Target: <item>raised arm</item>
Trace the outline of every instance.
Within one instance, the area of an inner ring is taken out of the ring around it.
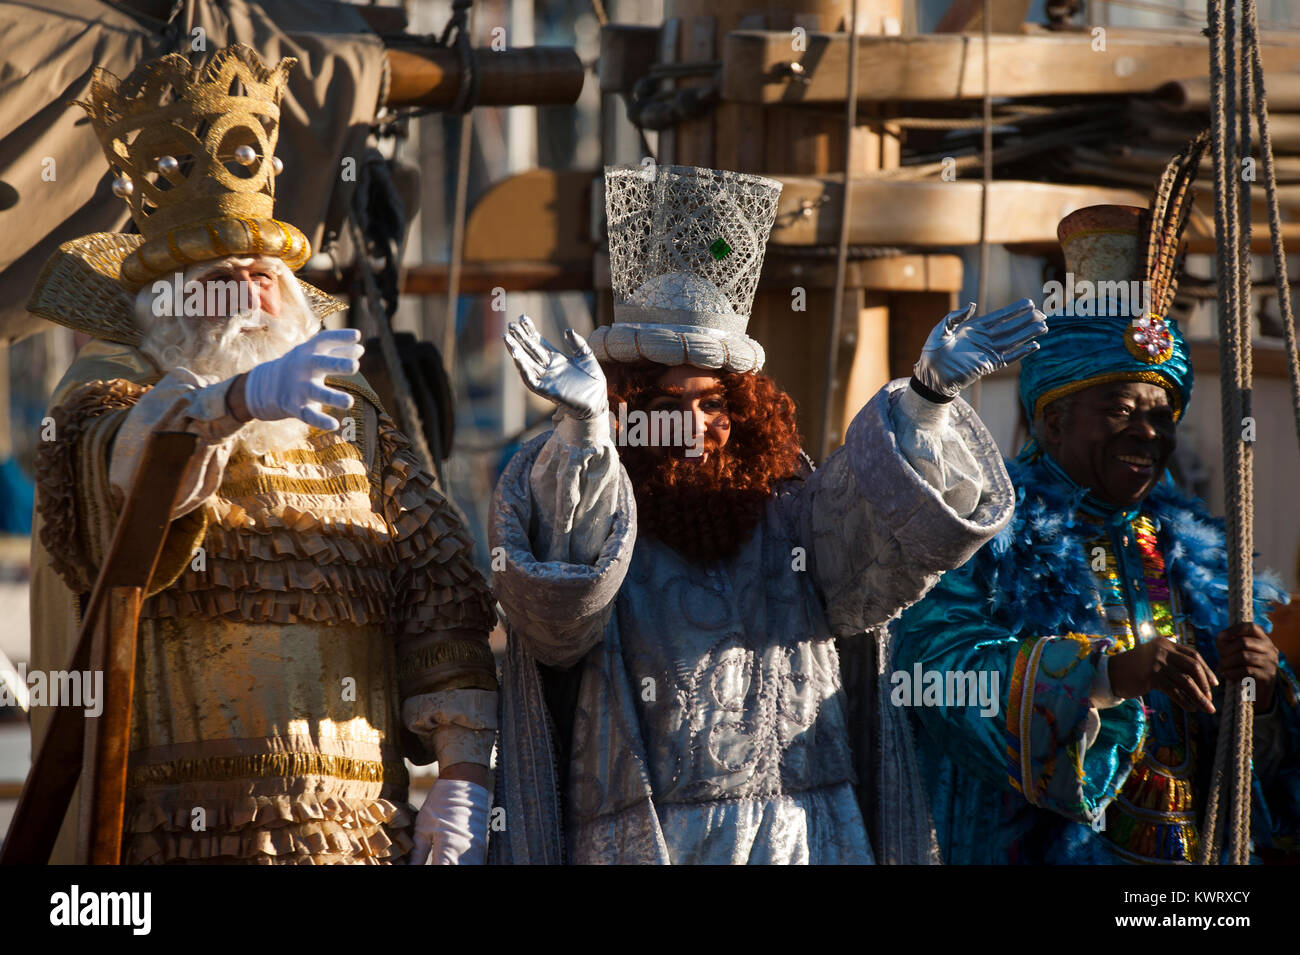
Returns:
[[[1032,339],[1047,328],[1042,316],[1027,299],[988,315],[972,319],[973,307],[951,313],[933,330],[910,383],[900,380],[886,385],[854,419],[843,446],[808,480],[803,493],[801,535],[811,548],[809,567],[822,595],[832,632],[842,636],[882,625],[923,596],[944,572],[961,565],[1011,518],[1014,492],[994,440],[969,406],[955,397],[960,389],[1038,348]]]
[[[496,569],[494,589],[514,632],[538,660],[551,666],[570,667],[600,640],[635,544],[635,507],[630,482],[619,461],[610,433],[605,377],[589,347],[575,332],[566,332],[567,355],[544,341],[526,316],[511,327],[505,342],[527,386],[557,405],[557,425],[551,433],[524,446],[509,464],[495,491],[490,540]]]

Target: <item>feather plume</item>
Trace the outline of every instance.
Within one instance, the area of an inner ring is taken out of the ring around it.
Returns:
[[[1177,265],[1183,231],[1188,220],[1195,195],[1192,185],[1197,173],[1201,156],[1209,140],[1208,128],[1196,136],[1169,162],[1156,186],[1149,208],[1141,271],[1151,290],[1151,307],[1154,315],[1163,319],[1172,305],[1177,288]]]

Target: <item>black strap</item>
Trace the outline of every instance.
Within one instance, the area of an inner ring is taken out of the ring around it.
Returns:
[[[945,404],[951,402],[957,395],[948,396],[934,391],[922,383],[913,375],[910,382],[911,388],[928,401],[938,404]]]

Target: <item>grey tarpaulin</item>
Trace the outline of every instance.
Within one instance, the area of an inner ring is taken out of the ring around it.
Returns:
[[[175,50],[196,60],[196,27],[208,53],[234,42],[250,44],[270,64],[288,55],[298,58],[282,108],[278,152],[286,171],[276,195],[276,216],[301,228],[317,251],[328,228],[339,230],[356,182],[343,176],[343,158],[364,159],[369,126],[386,94],[387,64],[383,45],[351,4],[307,0],[266,0],[258,5],[240,0],[188,0],[168,37],[161,22],[98,0],[26,0],[0,3],[0,219],[7,227],[0,229],[0,340],[11,342],[39,330],[45,322],[23,308],[40,269],[60,243],[93,232],[129,229],[126,205],[111,194],[111,175],[91,126],[73,102],[86,96],[93,69],[99,65],[122,77],[141,61]]]

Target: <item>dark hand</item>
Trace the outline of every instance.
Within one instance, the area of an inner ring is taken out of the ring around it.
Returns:
[[[1196,650],[1165,638],[1156,638],[1131,650],[1112,656],[1109,663],[1110,688],[1116,695],[1127,699],[1141,696],[1151,690],[1160,690],[1186,711],[1214,712],[1210,689],[1220,682]]]
[[[1265,712],[1271,709],[1278,670],[1279,658],[1278,650],[1266,633],[1259,626],[1252,623],[1243,623],[1228,627],[1216,637],[1216,645],[1219,655],[1219,671],[1224,681],[1239,682],[1247,677],[1252,677],[1256,684],[1257,712]]]

